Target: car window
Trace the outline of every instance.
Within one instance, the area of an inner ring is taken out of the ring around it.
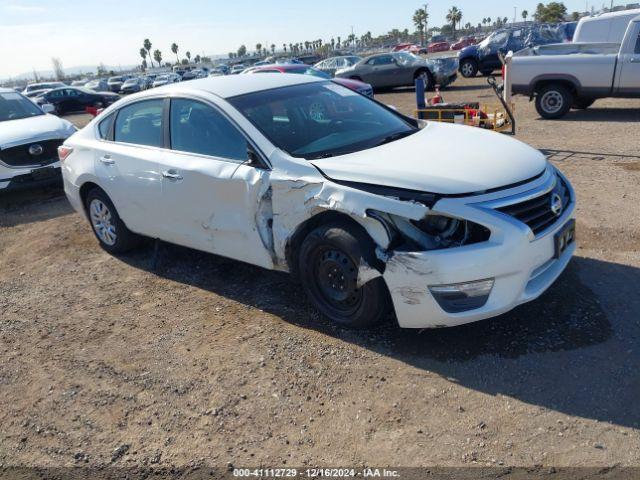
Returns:
[[[418,131],[398,114],[357,93],[328,81],[286,87],[243,95],[229,99],[230,103],[236,108],[268,138],[276,146],[294,156],[310,159],[319,158],[363,150]]]
[[[64,91],[62,90],[54,90],[56,91],[49,92],[47,95],[48,97],[53,98],[62,98],[64,95]]]
[[[100,122],[98,126],[99,134],[100,138],[104,140],[108,139],[109,133],[115,117],[115,114],[111,114]]]
[[[163,100],[158,99],[138,102],[119,109],[115,123],[114,141],[120,142],[159,147],[163,147],[162,134],[162,120]]]
[[[385,65],[392,64],[393,62],[393,57],[390,55],[386,55],[384,56],[374,57],[367,62],[368,64],[373,65]]]
[[[170,124],[171,148],[180,151],[212,156],[242,162],[247,159],[247,142],[245,138],[235,126],[217,110],[212,107],[197,101],[188,99],[173,99],[171,103]]]
[[[65,95],[71,97],[76,97],[80,95],[80,92],[76,90],[72,89],[66,89],[65,91]]]
[[[635,50],[635,54],[640,54],[640,33],[639,35],[636,43]]]

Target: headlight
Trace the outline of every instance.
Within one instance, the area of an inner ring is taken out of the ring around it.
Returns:
[[[438,248],[447,248],[475,243],[488,240],[490,236],[490,231],[486,228],[470,221],[441,215],[428,215],[419,221],[410,221],[413,225],[433,239]]]

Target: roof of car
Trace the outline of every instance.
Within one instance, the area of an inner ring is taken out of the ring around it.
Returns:
[[[16,90],[9,88],[0,87],[0,93],[17,93]]]
[[[160,91],[169,93],[192,92],[204,91],[218,96],[222,98],[229,98],[245,94],[277,88],[324,81],[324,79],[306,75],[287,74],[267,75],[243,75],[214,77],[192,80],[188,82],[172,84],[148,91],[141,95],[152,95]]]

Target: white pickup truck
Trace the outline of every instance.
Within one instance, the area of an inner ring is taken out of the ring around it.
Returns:
[[[505,72],[505,96],[507,100],[510,94],[528,95],[531,99],[535,99],[537,112],[545,119],[555,119],[564,116],[571,108],[582,109],[588,108],[597,98],[614,97],[627,98],[640,97],[640,15],[630,21],[621,43],[576,43],[545,45],[522,50],[507,57]]]

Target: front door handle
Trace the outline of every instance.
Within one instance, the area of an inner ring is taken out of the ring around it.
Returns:
[[[177,171],[173,170],[162,171],[162,176],[165,178],[172,180],[178,181],[183,179],[182,175],[180,175]]]
[[[115,164],[115,160],[113,160],[109,154],[105,154],[99,159],[102,163],[107,165],[111,165]]]
[[[640,58],[636,57],[632,57],[630,60],[630,63],[640,63]]]

